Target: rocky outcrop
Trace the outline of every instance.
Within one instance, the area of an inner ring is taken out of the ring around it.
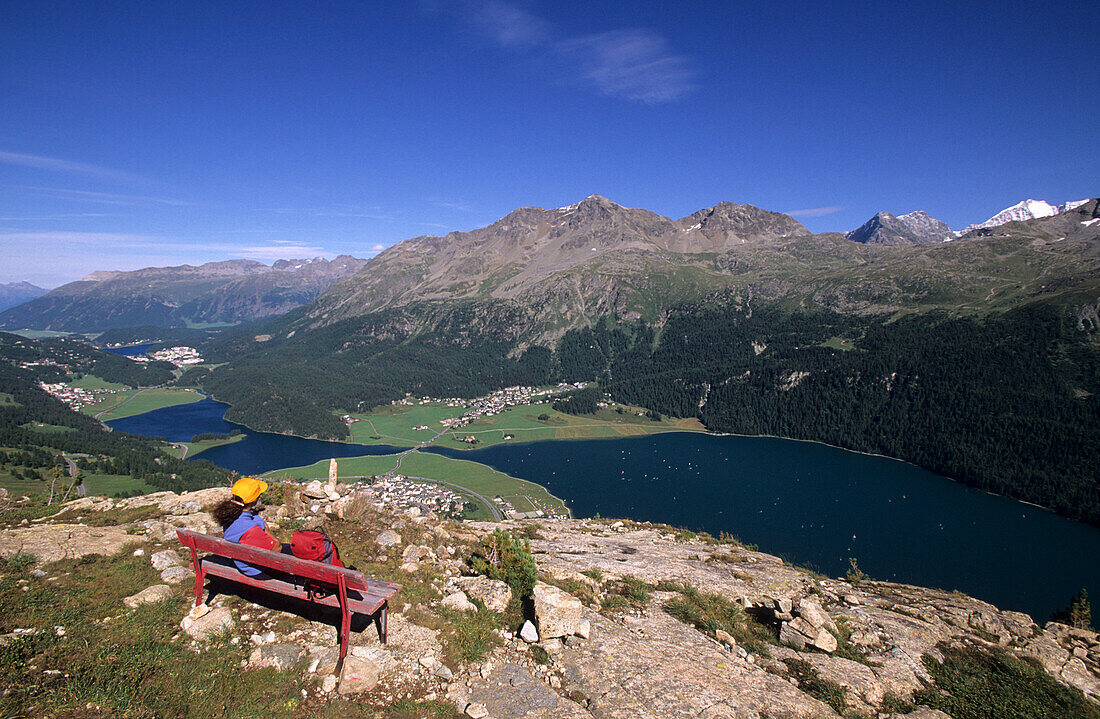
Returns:
[[[556,717],[706,718],[839,717],[838,710],[820,699],[802,679],[809,672],[840,691],[843,713],[891,718],[888,697],[907,700],[933,680],[923,663],[951,646],[989,647],[1037,661],[1052,678],[1100,701],[1100,636],[1053,622],[1041,628],[1028,615],[1006,611],[962,594],[889,583],[825,578],[734,543],[689,539],[668,527],[596,520],[540,520],[537,529],[517,522],[456,524],[375,507],[368,527],[355,527],[363,549],[390,572],[409,565],[412,604],[390,612],[388,644],[382,645],[373,631],[353,631],[348,656],[339,664],[335,626],[222,595],[182,616],[180,639],[196,652],[217,651],[206,642],[227,632],[231,644],[250,646],[243,666],[295,673],[322,698],[337,691],[364,705],[383,706],[396,698],[448,700],[466,717],[533,719]],[[468,575],[467,558],[490,531],[500,527],[529,534],[540,578],[523,619],[508,613],[517,626],[497,627],[481,638],[489,649],[482,659],[467,661],[451,650],[454,628],[485,619],[474,602],[494,612],[516,611],[507,583]],[[734,636],[738,628],[700,629],[673,616],[669,603],[684,596],[685,586],[731,601],[741,619],[767,632]],[[133,552],[162,573],[186,569],[186,559],[142,523],[118,528],[127,539],[146,543]],[[168,523],[200,516],[178,497],[161,494],[144,499],[167,513],[150,521]],[[122,600],[128,608],[190,592],[158,583]],[[82,525],[45,523],[7,531],[67,533]],[[309,505],[272,512],[272,522],[318,514]],[[318,501],[328,508],[355,496],[355,490],[338,488]],[[623,586],[647,587],[618,604],[607,601]],[[940,719],[947,715],[924,707],[905,716]],[[26,635],[20,629],[0,637],[0,646]],[[101,499],[80,505],[80,512],[94,511]],[[387,547],[372,540],[387,534]]]

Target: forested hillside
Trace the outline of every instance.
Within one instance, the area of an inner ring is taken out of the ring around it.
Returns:
[[[751,318],[737,312],[687,307],[670,318],[656,342],[650,329],[640,326],[573,331],[564,338],[556,357],[562,378],[599,379],[612,398],[675,416],[697,416],[713,431],[808,439],[903,459],[979,488],[1040,504],[1072,518],[1100,524],[1100,412],[1095,398],[1100,389],[1096,333],[1079,329],[1075,318],[1050,306],[1040,305],[977,320],[936,315],[908,317],[888,324],[829,313],[798,314],[758,311]]]
[[[92,455],[81,461],[106,474],[127,475],[159,488],[182,491],[223,484],[228,480],[228,472],[204,460],[182,461],[162,451],[160,441],[104,429],[100,422],[75,411],[37,386],[39,381],[56,381],[67,375],[63,361],[70,361],[101,378],[133,386],[162,381],[164,369],[153,363],[142,365],[71,340],[33,341],[0,332],[0,446],[2,467],[14,476],[44,478],[44,472],[54,467],[65,467],[61,453],[75,453]]]

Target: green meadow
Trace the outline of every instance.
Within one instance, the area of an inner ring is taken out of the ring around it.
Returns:
[[[83,413],[95,416],[100,414],[99,419],[106,421],[132,416],[167,407],[195,402],[202,400],[202,395],[193,389],[161,388],[152,388],[141,390],[124,390],[103,397],[96,402],[81,408]]]
[[[408,477],[414,477],[445,482],[481,495],[490,500],[498,496],[512,503],[516,510],[522,512],[544,509],[563,510],[563,502],[549,493],[544,487],[500,472],[482,464],[466,460],[453,459],[434,454],[412,451],[403,456],[398,473]],[[393,472],[397,465],[397,455],[369,456],[338,459],[338,474],[343,479],[355,479]],[[312,465],[270,471],[262,476],[273,479],[323,479],[328,477],[329,460],[323,460]]]

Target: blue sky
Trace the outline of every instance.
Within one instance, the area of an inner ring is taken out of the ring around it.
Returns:
[[[523,205],[562,207],[593,193],[676,218],[725,200],[789,212],[814,231],[849,231],[881,209],[899,214],[921,208],[958,229],[1028,197],[1056,202],[1100,195],[1096,145],[1099,111],[1098,4],[911,3],[557,2],[526,0],[423,0],[419,2],[8,2],[0,13],[0,283],[26,279],[50,287],[99,269],[125,269],[243,257],[262,260],[346,253],[364,257],[408,237],[481,227]]]

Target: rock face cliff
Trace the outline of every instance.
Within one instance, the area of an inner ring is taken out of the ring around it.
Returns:
[[[444,521],[408,502],[396,504],[363,485],[324,486],[317,482],[288,489],[288,502],[267,517],[272,532],[321,517],[345,555],[369,575],[393,577],[407,585],[392,608],[389,644],[381,645],[372,630],[352,634],[352,648],[342,669],[336,666],[334,627],[225,596],[182,617],[183,638],[201,651],[206,641],[222,632],[252,638],[250,667],[274,667],[301,677],[314,689],[306,698],[321,705],[354,694],[358,705],[383,707],[395,698],[449,703],[466,716],[506,719],[567,717],[718,718],[892,716],[903,708],[924,719],[949,715],[913,704],[937,685],[932,669],[955,651],[994,652],[1032,662],[1036,676],[1074,690],[1080,707],[1100,709],[1100,638],[1096,633],[1052,623],[1042,627],[1027,615],[1003,610],[962,594],[884,582],[823,577],[736,542],[696,536],[667,526],[608,520],[570,520],[494,523]],[[178,496],[168,492],[119,501],[91,498],[70,502],[54,519],[0,531],[0,556],[41,552],[40,581],[50,581],[50,560],[95,552],[110,553],[137,539],[165,584],[132,590],[127,607],[190,594],[191,575],[174,539],[175,526],[219,533],[203,507],[224,497],[224,488]],[[467,556],[499,528],[528,537],[538,570],[531,623],[498,629],[487,653],[465,661],[447,648],[456,616],[506,616],[511,589],[504,582],[472,576]],[[752,632],[737,637],[681,610],[691,597],[706,599]],[[100,512],[133,513],[143,507],[153,515],[120,527],[87,528],[80,522]]]

